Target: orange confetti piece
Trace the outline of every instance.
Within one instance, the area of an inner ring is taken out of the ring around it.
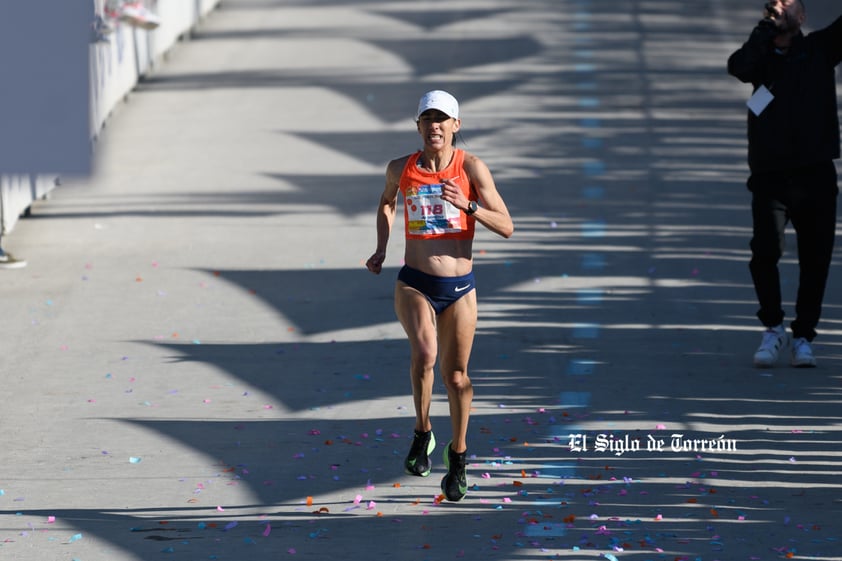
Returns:
[[[525,470],[522,469],[521,472],[521,477],[525,478],[526,477],[526,473]]]
[[[313,505],[313,498],[312,496],[308,496],[306,499],[306,505],[309,507]]]
[[[522,482],[518,481],[514,480],[516,481],[513,481],[513,485],[517,487],[522,486],[523,484]]]
[[[400,488],[401,486],[401,484],[399,483],[394,483],[393,486],[393,488]]]
[[[710,509],[710,514],[714,517],[718,517],[719,515],[718,511],[715,509]]]
[[[697,499],[693,498],[691,498],[686,501],[688,503],[696,503],[698,502]]]
[[[574,515],[571,515],[564,517],[563,520],[564,523],[572,523],[575,521],[575,517]]]
[[[138,282],[143,282],[143,279],[140,277],[136,277],[135,281]]]

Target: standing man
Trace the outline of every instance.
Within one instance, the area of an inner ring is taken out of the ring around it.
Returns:
[[[754,93],[748,103],[748,160],[750,174],[747,185],[752,194],[753,235],[750,245],[752,255],[749,267],[760,307],[757,316],[766,329],[753,359],[757,367],[771,367],[777,362],[780,351],[790,343],[784,321],[778,263],[784,251],[784,233],[787,222],[791,222],[796,233],[800,274],[794,320],[790,325],[792,332],[792,366],[813,367],[817,364],[810,344],[816,335],[834,245],[838,188],[835,161],[840,155],[840,139],[835,76],[835,68],[842,59],[842,16],[827,27],[806,35],[801,31],[807,13],[802,0],[772,0],[765,5],[762,18],[745,43],[728,58],[728,72],[742,82],[753,84]]]

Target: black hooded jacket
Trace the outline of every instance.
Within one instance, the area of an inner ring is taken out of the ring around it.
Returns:
[[[826,28],[804,35],[800,33],[793,39],[790,49],[785,53],[778,52],[773,43],[775,29],[760,23],[752,32],[746,43],[728,58],[728,72],[742,82],[752,84],[755,92],[762,84],[770,90],[774,98],[758,117],[748,111],[748,162],[751,173],[764,173],[797,169],[831,161],[840,157],[840,137],[835,74],[835,68],[842,58],[842,16]]]

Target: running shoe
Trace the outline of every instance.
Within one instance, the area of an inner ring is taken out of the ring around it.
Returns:
[[[453,452],[451,448],[452,440],[445,448],[443,458],[448,471],[441,482],[441,488],[448,500],[456,502],[462,500],[465,496],[467,492],[466,465],[466,452],[458,453]]]
[[[432,466],[430,455],[435,448],[436,444],[435,438],[432,431],[420,432],[416,430],[410,450],[405,461],[405,470],[407,474],[425,477],[430,474]]]
[[[754,356],[754,364],[758,367],[772,367],[777,363],[780,352],[787,345],[789,338],[787,333],[782,324],[777,326],[768,328],[763,334],[762,341]]]
[[[792,347],[792,366],[800,368],[811,368],[816,366],[816,360],[814,356],[810,342],[802,337],[794,339]]]

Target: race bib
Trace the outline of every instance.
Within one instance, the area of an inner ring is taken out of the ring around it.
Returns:
[[[405,205],[407,210],[408,232],[413,235],[428,235],[460,232],[462,228],[461,221],[461,212],[451,204],[441,198],[443,184],[431,184],[407,188],[405,198]]]

